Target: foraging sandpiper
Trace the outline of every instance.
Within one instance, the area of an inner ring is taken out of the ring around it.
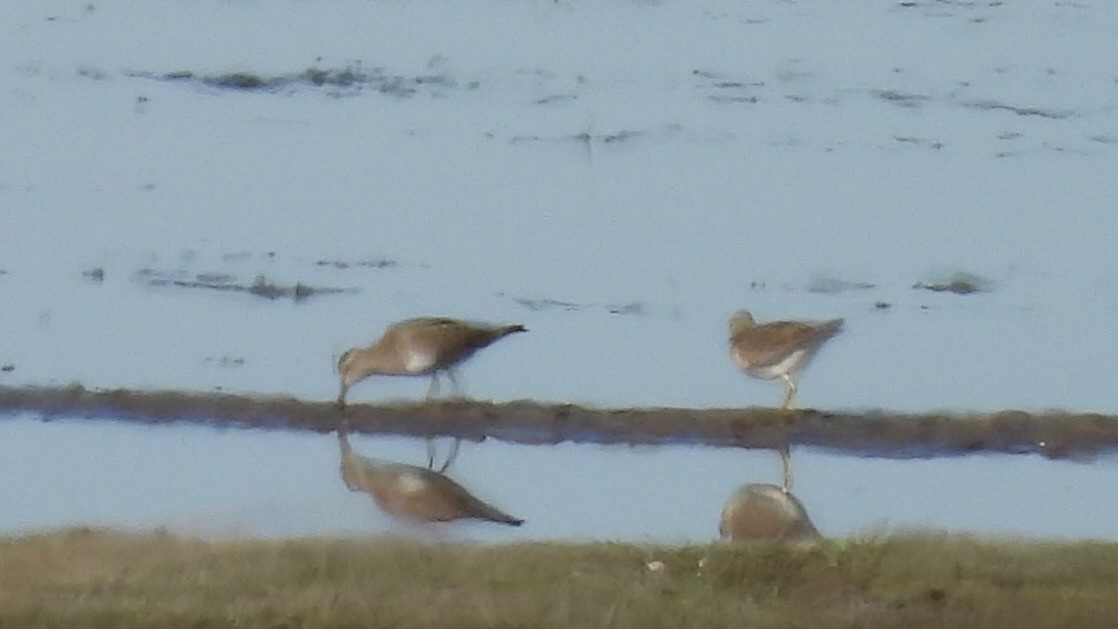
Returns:
[[[372,375],[431,375],[431,383],[426,397],[432,398],[438,392],[440,372],[446,373],[456,391],[461,393],[453,369],[479,350],[510,334],[527,331],[523,325],[497,325],[464,321],[442,317],[422,317],[401,321],[391,325],[375,343],[366,347],[350,349],[340,357],[337,367],[340,378],[340,388],[337,400],[338,408],[344,408],[346,394],[352,385]],[[441,469],[446,470],[457,454],[458,441]],[[434,467],[434,445],[428,440],[429,467]]]

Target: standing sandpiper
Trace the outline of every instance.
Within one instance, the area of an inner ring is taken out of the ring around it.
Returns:
[[[840,331],[843,323],[841,318],[819,323],[811,323],[795,321],[778,321],[757,325],[749,312],[743,310],[734,314],[729,323],[730,337],[730,355],[737,367],[752,377],[768,380],[783,378],[788,388],[781,409],[786,410],[794,409],[794,400],[797,389],[796,378],[807,366],[822,344]]]
[[[794,408],[794,398],[797,390],[796,377],[804,370],[823,343],[839,332],[843,322],[841,318],[819,323],[811,323],[795,321],[779,321],[757,325],[749,312],[742,310],[732,316],[729,323],[730,337],[730,355],[737,367],[752,377],[768,380],[783,378],[788,388],[781,408],[786,411]],[[783,472],[783,492],[790,493],[794,484],[790,447],[786,445],[779,449]]]
[[[372,375],[395,375],[406,376],[431,375],[431,383],[427,395],[428,399],[437,394],[439,384],[438,377],[440,372],[446,373],[456,391],[461,393],[453,369],[479,350],[510,334],[527,331],[523,325],[495,325],[484,323],[468,322],[442,317],[421,317],[398,322],[389,326],[379,340],[367,347],[350,349],[341,356],[337,366],[340,377],[340,388],[337,400],[338,408],[344,408],[346,394],[352,385]],[[428,440],[429,467],[434,467],[434,445]],[[457,442],[442,469],[446,469],[457,454]]]

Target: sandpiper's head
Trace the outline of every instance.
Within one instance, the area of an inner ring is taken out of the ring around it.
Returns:
[[[355,349],[350,349],[343,353],[338,360],[336,367],[337,373],[342,374],[346,372],[348,364],[350,365],[354,357]]]
[[[342,354],[337,363],[337,371],[340,376],[340,388],[337,400],[337,404],[339,408],[344,408],[345,404],[345,397],[349,387],[363,376],[359,376],[355,364],[357,353],[356,349],[350,349]]]
[[[750,312],[744,310],[740,310],[733,315],[730,320],[729,325],[730,336],[732,337],[755,326],[755,322]]]

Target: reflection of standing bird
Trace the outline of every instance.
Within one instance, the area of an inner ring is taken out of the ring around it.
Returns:
[[[785,410],[793,408],[797,385],[795,379],[807,366],[822,344],[840,331],[843,323],[843,319],[836,319],[817,324],[795,321],[779,321],[757,325],[749,312],[743,310],[736,313],[730,320],[730,355],[737,367],[752,377],[768,380],[781,378],[786,382],[787,392],[782,406]]]
[[[724,506],[721,516],[719,530],[722,539],[726,541],[783,541],[805,546],[817,545],[820,536],[800,501],[784,488],[766,484],[746,484],[737,489]]]
[[[338,408],[344,408],[346,394],[352,385],[372,375],[431,375],[431,383],[427,395],[428,399],[438,392],[438,374],[445,371],[456,391],[461,393],[453,369],[479,350],[510,334],[527,331],[523,325],[498,325],[468,322],[443,317],[423,317],[401,321],[389,326],[379,340],[367,347],[350,349],[341,356],[337,365],[340,376],[340,388],[337,400]],[[434,445],[428,440],[429,468],[434,466]],[[451,463],[457,451],[457,442],[442,469],[446,469]]]
[[[349,445],[344,429],[339,429],[338,436],[341,454],[341,475],[347,487],[352,491],[361,491],[370,494],[381,509],[390,515],[418,522],[443,522],[461,519],[480,519],[519,527],[524,521],[507,514],[473,496],[459,484],[442,474],[423,467],[367,459],[354,453]]]

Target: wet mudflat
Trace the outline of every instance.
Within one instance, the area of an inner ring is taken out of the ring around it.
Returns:
[[[640,409],[609,409],[519,401],[500,403],[459,400],[387,405],[352,404],[341,410],[332,402],[211,392],[112,390],[90,390],[76,384],[68,387],[0,387],[0,411],[40,413],[44,416],[89,417],[150,424],[188,422],[214,426],[233,426],[329,432],[337,429],[343,417],[355,433],[457,437],[473,441],[493,439],[522,444],[555,444],[564,442],[637,445],[680,444],[769,449],[798,445],[814,446],[854,455],[899,458],[953,456],[977,453],[1037,453],[1050,458],[1089,458],[1118,450],[1118,417],[1091,413],[1031,413],[1018,410],[984,414],[841,413],[807,409],[786,413],[770,408],[722,409],[656,408]]]

